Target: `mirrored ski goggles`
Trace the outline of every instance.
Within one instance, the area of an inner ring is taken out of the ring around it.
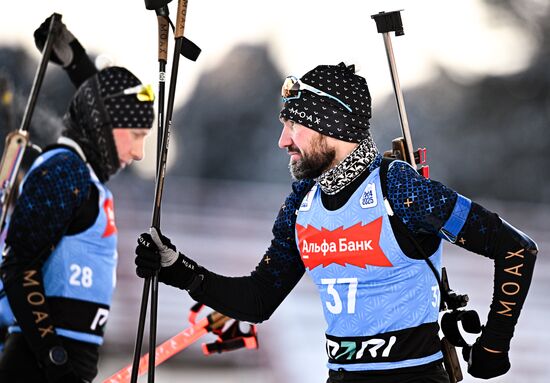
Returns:
[[[154,92],[150,84],[146,85],[140,84],[140,85],[125,89],[121,91],[105,97],[105,99],[122,96],[135,94],[137,98],[140,102],[151,102],[155,100]]]
[[[351,113],[352,111],[351,107],[336,97],[331,95],[316,88],[312,86],[306,84],[294,76],[288,76],[284,82],[281,91],[281,95],[284,103],[288,101],[288,100],[297,99],[301,97],[302,90],[306,90],[316,94],[320,96],[326,97],[336,101],[342,105],[346,110]]]

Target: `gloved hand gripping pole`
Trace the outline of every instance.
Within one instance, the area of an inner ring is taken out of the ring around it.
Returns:
[[[159,24],[159,107],[158,134],[160,138],[157,142],[157,172],[155,182],[155,193],[152,220],[152,226],[160,228],[160,213],[168,150],[170,129],[171,128],[179,61],[179,55],[182,50],[184,25],[187,8],[187,0],[179,0],[178,4],[175,34],[175,43],[171,73],[166,116],[164,126],[162,122],[162,113],[164,109],[164,87],[165,67],[167,59],[168,16],[167,9],[167,4],[170,0],[153,2],[157,8],[157,19]],[[149,290],[151,290],[151,300],[149,346],[148,383],[153,383],[155,370],[155,356],[158,302],[158,274],[145,279],[143,289],[137,335],[134,351],[131,379],[132,383],[137,383],[140,358],[148,299]],[[150,8],[147,0],[146,7]]]

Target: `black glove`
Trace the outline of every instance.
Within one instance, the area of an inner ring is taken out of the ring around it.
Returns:
[[[67,28],[63,22],[57,22],[52,33],[54,40],[50,57],[51,61],[65,68],[72,64],[77,56],[85,52],[84,48],[74,36]],[[35,44],[40,51],[42,52],[47,38],[52,16],[51,16],[46,19],[34,33]]]
[[[136,256],[135,260],[137,277],[146,278],[152,277],[157,271],[159,274],[159,281],[183,289],[189,289],[199,277],[202,281],[202,277],[200,273],[202,269],[195,262],[176,250],[176,247],[171,243],[170,239],[166,237],[157,229],[152,227],[149,233],[143,233],[137,238],[138,245],[135,250]]]
[[[57,379],[49,382],[54,383],[86,383],[86,381],[79,377],[74,371],[75,370],[69,370],[68,372]]]
[[[141,233],[137,240],[138,244],[135,250],[136,257],[135,260],[137,276],[141,278],[149,278],[155,275],[161,268],[160,262],[161,258],[160,254],[149,233]]]
[[[68,357],[67,351],[61,345],[57,345],[49,349],[48,356],[44,357],[42,365],[48,383],[84,383],[85,381],[77,375]]]
[[[97,69],[81,44],[67,28],[62,22],[57,22],[52,33],[55,40],[54,40],[50,57],[50,61],[61,65],[65,70],[74,86],[78,88],[85,80],[97,73]],[[38,49],[42,51],[46,41],[48,34],[49,27],[52,16],[49,16],[34,33],[35,43]]]
[[[488,379],[503,375],[510,369],[511,365],[509,359],[508,352],[499,352],[497,353],[488,351],[481,346],[478,339],[472,346],[463,347],[462,351],[464,359],[468,364],[468,373],[474,377],[484,379]]]

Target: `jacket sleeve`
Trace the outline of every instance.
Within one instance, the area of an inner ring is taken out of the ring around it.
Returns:
[[[296,213],[304,197],[314,184],[313,180],[304,180],[293,183],[292,192],[286,199],[279,212],[272,230],[273,238],[269,247],[254,271],[248,276],[235,278],[225,277],[202,269],[203,281],[197,288],[190,291],[191,296],[196,300],[209,306],[217,311],[236,319],[257,323],[268,319],[303,276],[305,269],[300,257],[295,241],[295,231]]]
[[[515,327],[528,292],[538,249],[534,241],[525,234],[508,223],[497,215],[440,183],[423,177],[407,164],[396,161],[396,165],[389,168],[388,175],[388,197],[395,212],[412,233],[430,233],[475,253],[494,260],[494,274],[493,297],[488,318],[480,339],[481,346],[498,351],[508,351]]]
[[[1,268],[1,275],[8,300],[16,320],[39,363],[47,367],[47,374],[53,381],[58,374],[63,375],[66,371],[48,363],[50,350],[55,347],[62,345],[55,332],[45,293],[42,271],[42,267],[61,238],[78,208],[83,203],[90,188],[90,174],[85,164],[74,153],[61,153],[51,158],[31,172],[25,182],[10,219],[6,241],[6,255]]]
[[[456,239],[456,244],[468,250],[492,259],[494,263],[494,276],[493,295],[488,318],[480,339],[480,344],[484,347],[497,351],[508,351],[510,347],[510,342],[514,334],[514,330],[527,295],[531,282],[538,249],[536,244],[531,238],[502,219],[498,215],[487,210],[473,201],[465,222]]]
[[[77,88],[86,80],[98,72],[94,64],[90,58],[87,53],[76,39],[76,43],[73,42],[74,55],[75,55],[73,62],[68,66],[64,69],[74,86]]]

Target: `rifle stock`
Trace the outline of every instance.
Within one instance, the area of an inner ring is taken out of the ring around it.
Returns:
[[[396,37],[404,35],[404,31],[400,11],[395,11],[391,12],[381,12],[370,17],[376,22],[378,32],[382,33],[386,52],[396,100],[400,122],[402,132],[402,136],[395,139],[392,143],[392,152],[384,153],[389,157],[402,160],[407,162],[420,171],[421,174],[427,178],[429,177],[429,168],[425,163],[425,154],[426,152],[424,148],[414,151],[412,141],[403,95],[400,84],[390,36],[390,32],[395,32]]]
[[[400,85],[390,36],[390,32],[394,32],[396,36],[400,36],[404,35],[403,25],[400,10],[391,12],[381,12],[370,17],[375,20],[377,27],[377,31],[383,35],[386,52],[395,95],[403,136],[397,138],[392,141],[392,150],[384,152],[384,156],[408,162],[425,177],[429,179],[429,166],[425,165],[426,161],[426,148],[421,148],[416,151],[413,150],[412,141],[404,101],[403,94]],[[456,383],[462,380],[463,378],[455,347],[448,339],[444,337],[441,342],[445,368],[449,376],[451,383]],[[449,285],[442,286],[436,271],[432,268],[440,286],[444,288],[443,292],[448,298]],[[443,311],[447,308],[443,304],[440,311]],[[445,269],[443,267],[444,277],[446,279]]]
[[[25,150],[29,142],[27,131],[21,131],[17,131],[11,132],[6,136],[6,140],[4,150],[0,164],[0,199],[1,207],[0,230],[3,230],[9,206],[13,198],[13,190],[16,186],[16,180],[17,176]]]

